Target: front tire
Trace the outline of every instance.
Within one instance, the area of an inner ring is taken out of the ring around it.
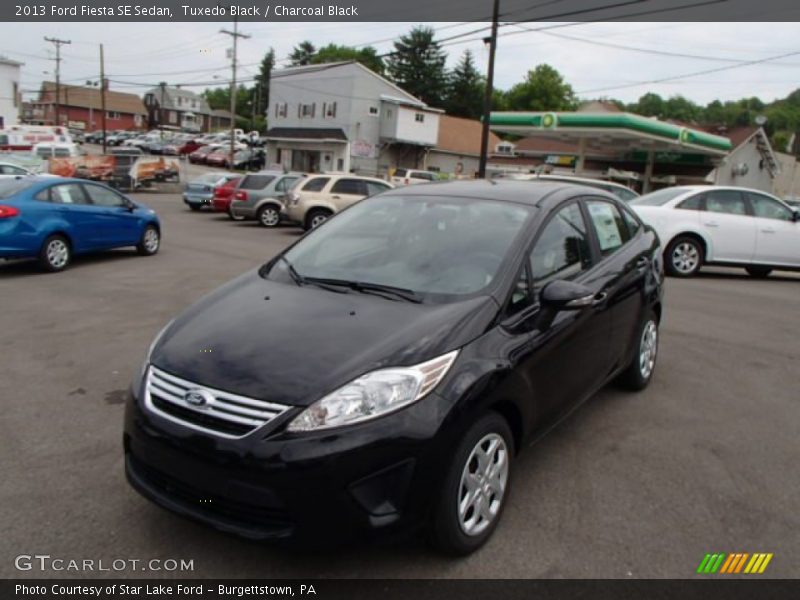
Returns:
[[[72,255],[71,247],[67,238],[60,234],[56,234],[48,237],[43,244],[38,257],[39,263],[43,270],[50,272],[60,272],[67,268],[71,261]]]
[[[200,210],[201,206],[197,204],[188,204],[189,207],[191,211],[195,211],[195,212]]]
[[[139,254],[143,256],[151,256],[157,253],[160,247],[160,233],[157,227],[153,225],[148,225],[143,232],[140,242],[136,247]]]
[[[753,266],[751,267],[746,267],[746,272],[751,276],[755,278],[762,279],[766,278],[769,276],[773,269],[768,267],[757,267]]]
[[[500,519],[510,491],[511,471],[514,449],[513,437],[507,421],[496,412],[488,412],[476,421],[467,431],[453,454],[454,458],[446,476],[433,512],[429,542],[437,549],[450,555],[467,555],[481,547],[493,533]]]
[[[332,216],[331,210],[323,209],[312,209],[307,215],[305,223],[305,229],[308,230],[313,229],[319,226]]]
[[[703,245],[697,238],[689,236],[679,236],[671,241],[667,248],[664,256],[665,260],[665,269],[668,274],[674,276],[687,278],[696,275],[700,269],[704,261],[704,250]]]
[[[267,228],[276,228],[280,221],[280,211],[274,206],[266,205],[259,208],[257,215],[257,219],[260,225]]]
[[[648,386],[652,378],[655,369],[658,351],[659,323],[654,311],[649,310],[638,332],[636,349],[632,360],[618,378],[619,386],[632,391],[640,391]]]

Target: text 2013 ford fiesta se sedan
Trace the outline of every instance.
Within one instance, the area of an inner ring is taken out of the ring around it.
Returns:
[[[515,455],[530,441],[613,378],[633,389],[645,388],[654,373],[662,308],[663,269],[658,237],[618,200],[597,190],[570,185],[480,181],[416,186],[390,191],[358,203],[311,232],[261,268],[245,274],[210,294],[171,322],[154,340],[127,404],[124,444],[128,479],[138,491],[161,506],[228,531],[255,539],[346,540],[356,535],[425,529],[437,548],[460,555],[478,549],[494,531],[509,496]]]

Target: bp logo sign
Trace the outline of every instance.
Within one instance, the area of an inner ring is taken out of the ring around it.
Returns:
[[[557,119],[555,113],[545,113],[542,117],[541,124],[543,128],[554,128],[557,124]]]
[[[680,129],[679,138],[680,143],[681,143],[685,144],[690,142],[690,133],[688,129],[684,128]]]

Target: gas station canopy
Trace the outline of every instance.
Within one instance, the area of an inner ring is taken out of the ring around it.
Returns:
[[[575,170],[578,174],[582,171],[587,153],[615,154],[620,156],[636,152],[644,152],[647,156],[646,168],[642,178],[644,192],[649,191],[656,154],[664,153],[681,153],[707,156],[711,162],[717,162],[731,150],[732,144],[728,138],[634,114],[622,112],[492,112],[490,118],[490,128],[496,132],[576,144],[578,153]]]
[[[490,117],[490,126],[493,131],[523,136],[534,136],[547,139],[585,144],[586,150],[608,153],[641,150],[660,152],[688,151],[716,156],[724,156],[731,150],[732,144],[728,138],[629,113],[540,112],[493,112]]]

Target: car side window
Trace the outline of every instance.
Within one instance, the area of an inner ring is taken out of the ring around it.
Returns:
[[[676,208],[687,210],[702,210],[702,207],[704,195],[702,194],[697,194],[679,203]]]
[[[121,207],[126,205],[125,199],[119,194],[111,189],[95,185],[84,185],[84,188],[87,193],[92,204],[99,206],[112,207]]]
[[[622,212],[623,217],[628,227],[630,233],[630,237],[633,238],[638,233],[642,226],[638,219],[637,219],[627,207],[623,207]]]
[[[749,192],[748,195],[754,213],[756,217],[780,220],[789,221],[793,221],[794,217],[792,211],[772,198],[759,194]]]
[[[331,189],[331,193],[338,194],[342,194],[366,196],[367,194],[366,181],[355,179],[340,179],[335,182]]]
[[[13,165],[0,165],[0,174],[9,175],[26,175],[27,173],[23,168],[17,167]]]
[[[367,190],[369,197],[387,190],[390,188],[386,185],[375,182],[366,182]]]
[[[57,204],[63,204],[67,205],[72,204],[83,205],[88,204],[83,188],[77,184],[63,184],[54,186],[50,188],[50,201]]]
[[[597,236],[602,256],[608,256],[624,245],[632,236],[618,208],[609,202],[596,200],[587,201],[587,206],[592,223]]]
[[[276,186],[276,190],[283,192],[287,191],[292,188],[299,178],[295,177],[284,177]]]
[[[586,224],[578,204],[574,202],[560,209],[550,220],[544,228],[534,246],[530,256],[530,265],[534,292],[538,292],[545,284],[557,279],[572,279],[592,265],[591,253]]]
[[[329,181],[331,179],[327,177],[317,177],[310,180],[303,186],[302,191],[307,192],[318,192],[322,191]]]
[[[747,215],[745,200],[743,196],[740,192],[733,190],[712,190],[706,193],[705,204],[705,210],[709,212],[729,214],[742,216]]]

